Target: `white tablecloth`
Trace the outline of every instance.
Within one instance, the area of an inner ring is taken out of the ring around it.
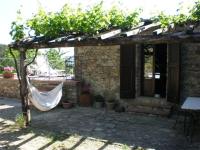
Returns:
[[[200,97],[188,97],[185,101],[181,107],[181,109],[190,110],[200,110]]]

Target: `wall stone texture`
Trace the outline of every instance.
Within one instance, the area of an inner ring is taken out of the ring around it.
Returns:
[[[18,98],[20,98],[19,89],[19,87],[18,80],[10,79],[6,79],[0,78],[0,88],[1,86],[0,91],[0,96],[3,97]]]
[[[18,80],[14,79],[8,79],[0,78],[0,96],[3,97],[18,98],[20,99],[19,89],[19,85]],[[67,80],[64,82],[63,89],[63,93],[62,100],[67,100],[72,102],[77,103],[78,97],[80,95],[76,94],[80,92],[76,91],[79,89],[79,82],[71,80]],[[41,91],[48,91],[52,89],[61,82],[59,81],[48,81],[35,80],[31,81],[34,86]]]
[[[91,84],[91,91],[93,95],[97,95],[100,94],[106,98],[104,99],[116,98],[114,99],[119,99],[120,87],[120,47],[119,45],[117,46],[91,46],[79,47],[75,48],[75,55],[76,61],[75,68],[76,79],[81,80],[85,80],[86,82]]]
[[[76,78],[81,80],[82,78],[88,82],[92,85],[92,90],[93,94],[100,94],[104,96],[104,97],[108,99],[107,93],[109,93],[118,100],[120,96],[120,45],[116,46],[97,46],[79,47],[75,49],[76,65]],[[180,96],[182,102],[186,97],[191,96],[200,96],[200,44],[194,43],[181,43],[181,69],[180,78],[181,76],[180,83]],[[139,43],[136,47],[136,80],[135,78],[136,83],[135,88],[136,86],[136,97],[140,96],[141,92],[141,46]]]
[[[91,84],[91,91],[93,95],[102,94],[107,100],[111,98],[120,99],[120,45],[114,46],[93,46],[75,47],[75,70],[76,80],[85,80],[86,82]],[[181,71],[180,78],[181,76],[180,85],[180,97],[182,102],[187,96],[196,96],[200,97],[200,44],[194,43],[181,43]],[[6,79],[0,78],[0,96],[5,97],[19,98],[19,87],[18,80],[12,79]],[[64,84],[63,91],[63,95],[62,100],[66,99],[76,103],[79,97],[80,89],[80,82],[70,80],[66,80]],[[140,51],[141,49],[140,45],[136,45],[136,93],[136,97],[140,96],[141,91],[141,72],[137,70],[141,70],[141,60],[140,62],[141,55]],[[36,80],[32,82],[38,89],[44,91],[53,89],[61,81],[42,81]]]
[[[200,44],[194,43],[183,43],[181,47],[181,81],[180,85],[181,89],[180,88],[181,101],[183,101],[186,97],[191,96],[195,96],[200,97]]]

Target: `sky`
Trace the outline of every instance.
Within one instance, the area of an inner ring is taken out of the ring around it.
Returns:
[[[0,44],[8,44],[12,42],[11,38],[9,34],[10,30],[11,22],[15,20],[16,18],[16,14],[17,10],[21,9],[22,15],[25,19],[31,18],[31,16],[37,12],[39,5],[40,5],[48,11],[59,11],[62,7],[64,4],[69,3],[74,7],[75,7],[80,3],[83,7],[87,7],[94,4],[98,2],[100,0],[5,0],[1,0],[0,11]],[[163,11],[169,14],[175,14],[180,4],[184,5],[186,7],[193,5],[195,0],[105,0],[104,3],[105,8],[109,8],[113,4],[119,4],[121,8],[125,10],[129,10],[137,8],[142,8],[143,10],[142,17],[144,18],[148,18],[157,12],[162,11]]]

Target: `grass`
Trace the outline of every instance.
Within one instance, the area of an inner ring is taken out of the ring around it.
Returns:
[[[18,127],[23,128],[25,127],[25,119],[22,113],[18,114],[17,114],[15,118],[15,123]]]

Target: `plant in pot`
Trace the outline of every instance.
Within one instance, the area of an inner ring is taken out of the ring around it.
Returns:
[[[106,106],[107,110],[113,110],[115,105],[115,100],[114,96],[110,93],[105,94],[107,95],[107,97]]]
[[[95,108],[102,108],[104,105],[105,100],[103,96],[101,95],[98,95],[94,96],[95,103],[94,104]]]
[[[74,104],[71,98],[69,98],[69,91],[67,87],[65,86],[63,86],[63,98],[61,100],[61,104],[63,108],[68,109],[73,107],[74,105]]]
[[[66,109],[72,108],[73,107],[73,103],[67,100],[63,100],[62,103],[62,107]]]
[[[115,105],[115,99],[108,99],[106,102],[106,106],[107,110],[113,110]]]
[[[14,67],[4,67],[3,70],[3,78],[14,78],[14,72],[13,71],[15,70]]]
[[[81,84],[81,92],[79,102],[80,106],[88,107],[91,106],[92,102],[91,99],[91,94],[90,89],[91,85],[90,84],[85,82],[84,80]]]

